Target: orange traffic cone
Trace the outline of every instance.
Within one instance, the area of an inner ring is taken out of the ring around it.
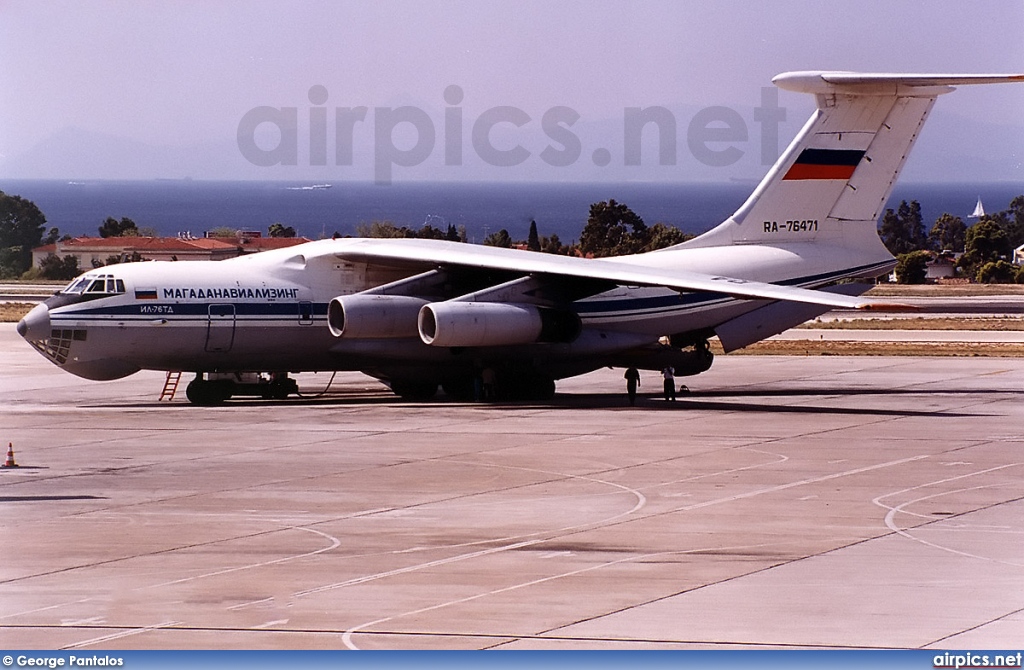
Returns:
[[[13,444],[9,442],[9,446],[5,461],[2,467],[5,468],[14,468],[19,467],[14,459]]]

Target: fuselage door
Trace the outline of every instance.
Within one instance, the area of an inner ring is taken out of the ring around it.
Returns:
[[[235,306],[231,304],[210,304],[209,309],[209,315],[205,351],[210,352],[226,352],[230,350],[233,343],[235,328]]]
[[[311,301],[302,301],[298,303],[299,315],[299,325],[313,325],[313,309]]]

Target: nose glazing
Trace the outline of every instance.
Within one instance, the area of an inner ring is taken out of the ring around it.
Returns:
[[[50,335],[50,317],[48,307],[44,304],[39,304],[32,309],[16,326],[17,333],[25,339],[31,342],[48,338]]]

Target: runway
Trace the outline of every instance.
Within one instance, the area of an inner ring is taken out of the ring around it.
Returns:
[[[802,341],[807,340],[857,342],[902,342],[963,343],[996,343],[1015,344],[1024,343],[1024,331],[909,330],[897,329],[874,330],[840,329],[833,330],[808,328],[804,329],[795,328],[767,339],[777,341]]]
[[[329,394],[275,403],[242,399],[214,409],[157,401],[164,375],[144,372],[117,382],[97,383],[73,378],[47,363],[3,323],[0,327],[0,444],[13,443],[20,468],[0,470],[0,637],[5,648],[83,649],[260,648],[446,649],[899,648],[1018,648],[1024,633],[1024,359],[719,356],[709,373],[683,380],[693,392],[672,403],[659,399],[660,379],[644,373],[638,406],[627,406],[621,370],[605,370],[561,383],[553,403],[505,405],[402,403],[369,377],[340,373]],[[306,396],[324,388],[330,375],[299,375]]]

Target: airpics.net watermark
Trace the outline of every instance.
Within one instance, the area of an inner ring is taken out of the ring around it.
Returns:
[[[679,124],[675,114],[665,106],[623,107],[621,125],[621,155],[605,147],[594,148],[585,159],[583,142],[573,129],[582,116],[570,106],[552,106],[537,118],[517,106],[503,105],[491,107],[472,120],[465,120],[462,105],[466,94],[459,85],[449,85],[443,92],[445,107],[440,128],[426,111],[416,106],[384,107],[333,107],[333,166],[354,166],[356,140],[371,141],[374,182],[390,185],[396,167],[407,168],[423,164],[441,147],[444,167],[462,167],[469,151],[485,164],[496,167],[515,167],[534,159],[553,167],[567,167],[589,158],[595,166],[604,167],[619,159],[625,167],[643,165],[644,134],[656,137],[658,166],[677,165]],[[259,167],[299,166],[300,107],[257,106],[244,113],[237,127],[237,146],[245,160]],[[687,121],[685,144],[691,156],[706,167],[727,167],[739,161],[747,151],[741,147],[749,141],[748,125],[741,114],[728,106],[711,106],[700,109]],[[330,152],[328,90],[320,84],[308,89],[308,126],[308,166],[327,166]],[[760,164],[772,165],[779,156],[779,125],[786,120],[787,109],[779,106],[777,88],[762,87],[760,106],[753,108],[753,121],[760,126]],[[522,144],[535,132],[538,121],[547,143],[542,150],[532,152]],[[468,130],[469,146],[464,146]],[[495,147],[495,136],[502,136]]]

